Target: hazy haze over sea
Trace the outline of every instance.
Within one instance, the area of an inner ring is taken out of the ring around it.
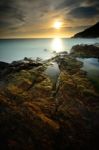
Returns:
[[[32,57],[34,60],[37,57],[39,57],[43,59],[47,59],[53,56],[54,56],[53,50],[54,51],[58,52],[65,51],[70,52],[70,50],[73,45],[80,44],[92,44],[99,43],[99,38],[90,39],[72,38],[74,39],[66,38],[55,38],[53,39],[14,39],[4,40],[0,40],[0,61],[11,62],[15,60],[19,60],[24,58],[25,57]]]

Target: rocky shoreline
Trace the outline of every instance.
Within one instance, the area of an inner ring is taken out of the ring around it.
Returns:
[[[68,55],[64,52],[58,54],[54,57],[46,61],[38,59],[34,61],[33,59],[25,58],[24,60],[13,62],[10,64],[0,62],[0,149],[21,150],[47,150],[60,150],[73,149],[80,150],[88,148],[94,150],[98,147],[99,129],[99,95],[93,84],[90,82],[86,76],[86,72],[85,72],[80,69],[84,63],[76,60],[75,56],[87,55],[96,56],[99,57],[99,47],[98,50],[98,55],[95,51],[93,55],[92,55],[92,51],[87,52],[81,50],[85,48],[84,46],[79,52],[73,48],[72,53]],[[54,64],[52,63],[57,63],[60,72],[53,70],[54,74],[55,81],[53,84],[53,81],[49,74],[46,74],[46,69],[50,66]]]
[[[85,45],[82,44],[80,45],[76,45],[72,47],[71,51],[71,55],[75,56],[76,57],[91,58],[89,57],[99,58],[99,47],[98,43],[97,46],[93,45],[89,45],[85,44],[87,45],[83,44]]]

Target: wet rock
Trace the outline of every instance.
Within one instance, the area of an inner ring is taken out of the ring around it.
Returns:
[[[9,65],[9,63],[4,62],[0,62],[0,70],[2,70],[8,67]]]
[[[82,64],[70,55],[65,55],[61,57],[61,55],[57,55],[56,57],[49,60],[36,66],[37,67],[29,66],[36,63],[26,57],[24,60],[26,62],[13,62],[9,68],[13,70],[13,66],[19,67],[21,69],[7,73],[6,77],[2,78],[3,85],[0,88],[0,142],[0,148],[11,149],[21,149],[23,150],[28,149],[32,150],[33,149],[54,150],[76,149],[78,150],[87,148],[91,148],[97,146],[99,147],[97,140],[99,137],[99,101],[99,95],[92,84],[87,78],[85,73],[80,70]],[[56,83],[53,90],[53,82],[48,74],[45,74],[45,71],[49,64],[52,60],[56,62],[59,66],[60,71],[57,78]],[[20,65],[24,64],[25,68]]]
[[[5,63],[1,62],[1,66],[0,77],[3,78],[11,73],[13,74],[15,72],[20,72],[22,70],[27,70],[39,67],[43,65],[41,61],[37,61],[36,59],[36,61],[31,59],[25,58],[23,59],[25,60],[15,61],[14,61],[10,64]]]
[[[72,55],[78,57],[89,57],[87,58],[92,57],[98,58],[99,56],[99,47],[98,47],[94,45],[86,45],[80,44],[82,45],[76,45],[72,47],[71,52]]]
[[[60,57],[58,58],[56,58],[56,60],[59,66],[60,70],[66,70],[67,71],[71,74],[76,73],[79,71],[83,64],[82,62],[78,61],[72,57],[70,56],[61,58]]]
[[[5,72],[6,74],[6,72],[8,69],[10,65],[9,63],[4,62],[0,62],[0,81],[3,76]]]
[[[27,60],[24,60],[20,61],[16,61],[12,62],[11,66],[10,64],[10,69],[14,71],[19,71],[23,69],[32,69],[33,67],[37,67],[41,65],[42,65],[42,63],[30,60],[29,61]]]

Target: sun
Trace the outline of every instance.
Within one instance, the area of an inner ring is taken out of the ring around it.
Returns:
[[[60,29],[62,26],[62,22],[56,21],[58,22],[55,22],[53,27],[56,29]]]

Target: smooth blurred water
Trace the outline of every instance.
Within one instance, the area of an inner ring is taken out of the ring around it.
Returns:
[[[58,77],[60,72],[58,64],[55,62],[53,62],[53,63],[49,65],[45,71],[45,75],[46,73],[51,79],[52,80],[53,84],[56,84],[57,80]]]
[[[87,76],[90,77],[88,78],[95,82],[98,86],[99,88],[99,58],[78,58],[76,59],[82,62],[83,62],[83,67],[81,69],[87,72]]]
[[[52,52],[54,51],[58,52],[63,51],[67,51],[69,53],[72,46],[78,44],[92,44],[99,43],[99,38],[90,39],[86,39],[76,38],[77,39],[71,38],[73,39],[67,38],[62,38],[64,39],[58,38],[54,38],[56,39],[16,39],[4,40],[0,40],[0,61],[11,62],[11,61],[23,59],[25,57],[32,57],[34,60],[37,57],[39,57],[43,59],[47,59],[50,58],[56,54],[54,53]]]

